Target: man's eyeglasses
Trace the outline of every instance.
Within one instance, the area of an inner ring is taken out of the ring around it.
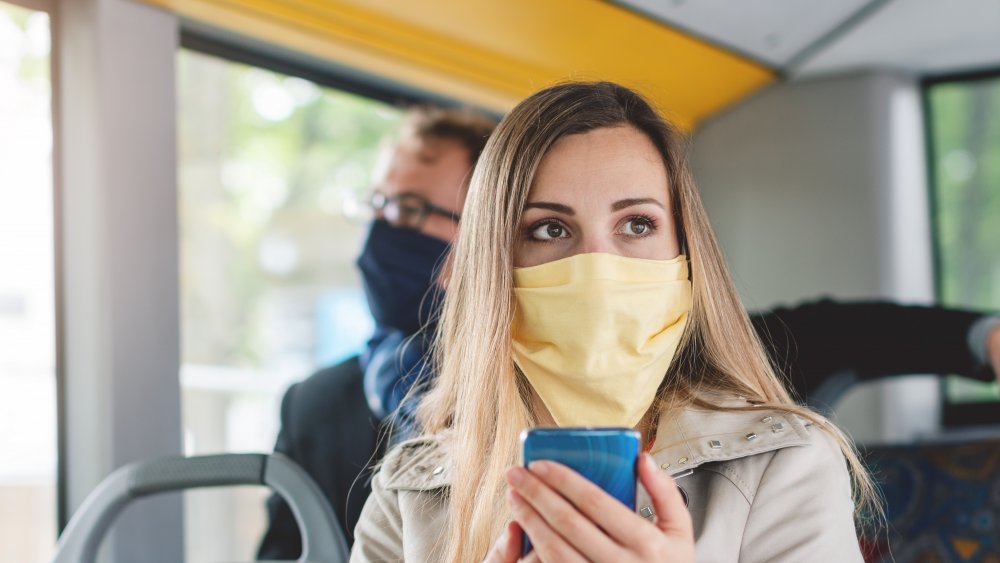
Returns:
[[[460,214],[432,204],[425,198],[416,194],[406,192],[396,195],[388,196],[378,191],[374,191],[369,201],[371,208],[375,211],[376,217],[383,218],[393,226],[420,230],[428,215],[435,214],[448,218],[456,223],[460,222]]]

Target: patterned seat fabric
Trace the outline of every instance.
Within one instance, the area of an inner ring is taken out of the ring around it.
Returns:
[[[870,469],[881,487],[884,495],[887,525],[880,526],[877,535],[862,542],[868,562],[987,562],[1000,563],[1000,438],[971,442],[869,448],[862,452]]]

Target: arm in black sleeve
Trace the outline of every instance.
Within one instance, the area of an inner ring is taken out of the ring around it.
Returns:
[[[971,326],[983,317],[982,313],[931,306],[905,306],[887,302],[861,302],[841,303],[827,299],[751,315],[751,321],[777,369],[787,375],[793,388],[800,397],[806,398],[833,374],[850,370],[863,381],[888,376],[921,373],[956,374],[988,381],[993,377],[990,369],[980,364],[969,349],[968,336]]]
[[[323,368],[290,388],[282,402],[280,430],[275,451],[283,453],[300,465],[317,484],[337,517],[349,546],[353,540],[353,531],[370,490],[370,466],[382,455],[381,447],[388,441],[380,438],[381,424],[368,407],[363,390],[363,374],[356,356],[335,365]],[[267,501],[270,524],[258,553],[260,558],[296,559],[301,551],[301,537],[287,503],[276,495]]]
[[[257,559],[296,560],[301,554],[301,538],[298,526],[287,502],[278,493],[273,493],[268,499],[266,505],[269,523],[258,550]],[[293,399],[299,384],[294,384],[286,392],[281,403],[281,424],[274,448],[275,453],[282,453],[298,463],[302,463],[295,445],[291,417]]]

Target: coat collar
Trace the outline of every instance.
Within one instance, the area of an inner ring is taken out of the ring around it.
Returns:
[[[671,476],[682,474],[706,463],[731,460],[788,447],[805,445],[809,443],[807,423],[795,415],[756,406],[740,396],[714,402],[723,407],[744,410],[707,410],[691,407],[680,410],[675,415],[661,417],[651,453],[661,468]],[[386,484],[386,488],[398,490],[430,491],[450,486],[453,469],[447,450],[449,441],[446,433],[414,439],[400,444],[398,451],[386,458],[385,465],[391,477]]]
[[[653,445],[650,452],[662,469],[672,476],[684,473],[706,463],[731,460],[788,447],[805,445],[809,443],[807,423],[795,415],[757,406],[741,397],[719,401],[721,407],[743,410],[708,410],[692,407],[681,410],[674,415],[661,418]]]

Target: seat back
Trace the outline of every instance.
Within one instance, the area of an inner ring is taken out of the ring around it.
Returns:
[[[885,500],[887,526],[880,528],[878,536],[865,542],[866,561],[906,563],[931,561],[1000,562],[1000,439],[991,438],[986,440],[867,448],[862,452],[870,469],[882,489]]]
[[[101,482],[78,509],[60,537],[53,563],[88,563],[94,561],[101,542],[116,517],[129,502],[150,495],[193,488],[244,485],[260,485],[269,487],[286,499],[300,529],[302,538],[302,554],[298,561],[305,562],[342,563],[348,560],[348,548],[337,519],[320,489],[302,468],[281,454],[224,454],[192,457],[172,457],[138,462],[119,468]]]

